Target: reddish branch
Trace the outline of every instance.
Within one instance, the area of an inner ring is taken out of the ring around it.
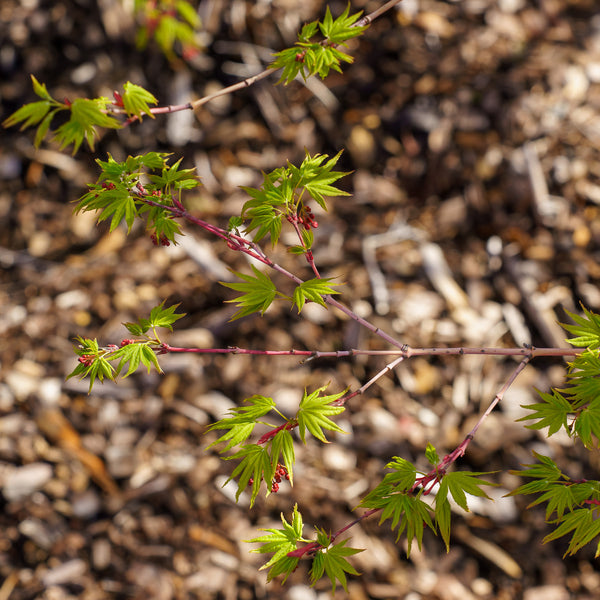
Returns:
[[[152,108],[149,110],[153,114],[160,114],[176,112],[184,110],[195,110],[207,103],[219,97],[233,93],[242,89],[247,88],[266,78],[277,71],[271,67],[268,68],[257,74],[242,81],[222,89],[216,92],[189,103]],[[403,0],[391,0],[379,8],[358,20],[352,27],[359,27],[369,25],[376,19],[400,3]],[[122,115],[125,111],[117,103],[111,112]],[[134,115],[127,119],[123,124],[126,126],[138,120],[138,117]]]
[[[429,494],[435,485],[441,481],[448,469],[453,463],[464,455],[468,446],[473,439],[475,434],[485,419],[502,399],[510,387],[532,358],[532,348],[527,355],[523,358],[472,429],[457,448],[449,454],[445,455],[441,462],[423,476],[417,478],[413,486],[406,493],[415,494],[419,489],[423,489],[423,495]],[[343,533],[363,520],[382,510],[381,508],[374,508],[366,511],[361,515],[331,535],[329,540],[331,545]],[[311,542],[287,554],[287,556],[294,558],[310,557],[323,547],[319,542]],[[589,503],[600,504],[600,501],[591,501]]]

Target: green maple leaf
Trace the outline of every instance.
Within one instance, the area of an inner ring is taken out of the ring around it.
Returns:
[[[166,194],[171,193],[171,187],[177,190],[186,189],[192,189],[200,185],[194,168],[178,170],[183,159],[181,158],[170,166],[166,165],[163,167],[161,175],[150,175],[149,177],[158,189],[163,189]]]
[[[346,593],[348,593],[346,573],[353,575],[359,575],[355,568],[349,563],[346,557],[351,556],[363,551],[363,549],[352,548],[347,546],[348,538],[336,544],[330,546],[328,536],[321,531],[317,540],[325,547],[316,553],[310,571],[310,578],[313,587],[325,573],[332,583],[332,594],[335,592],[337,580],[341,584]]]
[[[141,86],[131,83],[129,80],[124,86],[124,91],[122,95],[123,107],[129,116],[136,115],[141,122],[143,113],[152,118],[155,118],[151,111],[149,104],[157,104],[158,100],[149,92]]]
[[[289,165],[290,170],[296,187],[304,187],[311,196],[323,209],[327,209],[325,197],[349,196],[350,194],[340,189],[332,184],[348,174],[347,172],[335,171],[332,170],[337,163],[342,153],[341,151],[324,164],[323,163],[329,156],[319,154],[313,155],[307,154],[301,165],[297,168],[293,165]]]
[[[231,475],[224,484],[225,485],[230,481],[238,477],[238,488],[236,494],[236,502],[241,494],[251,484],[251,494],[250,507],[252,508],[260,490],[262,480],[269,483],[273,480],[275,469],[273,465],[267,448],[257,444],[246,444],[240,448],[240,450],[233,455],[225,459],[228,460],[239,460],[240,462],[235,468]],[[268,488],[267,495],[271,492]]]
[[[574,320],[576,325],[563,324],[562,327],[572,334],[577,336],[566,340],[571,344],[578,347],[586,347],[589,349],[596,349],[600,348],[600,316],[582,307],[585,316],[583,317],[570,312],[566,311],[570,318]]]
[[[412,489],[416,481],[417,471],[414,465],[408,461],[400,457],[393,457],[393,460],[386,465],[386,469],[391,469],[392,471],[386,474],[381,482],[362,499],[359,505],[369,508],[380,508],[384,506],[388,498],[393,494],[407,492]]]
[[[330,286],[340,284],[330,284],[331,278],[314,278],[303,282],[296,287],[293,294],[293,302],[297,307],[299,313],[302,309],[306,301],[312,301],[322,306],[326,306],[323,296],[335,294],[340,294]]]
[[[282,574],[286,574],[282,582],[284,583],[297,566],[299,559],[287,556],[289,552],[295,551],[300,543],[305,543],[309,541],[302,537],[303,523],[302,516],[295,503],[291,523],[287,522],[282,512],[281,519],[283,525],[282,529],[270,528],[260,530],[269,534],[246,541],[252,543],[263,544],[260,548],[250,551],[263,554],[268,553],[273,555],[260,569],[269,569],[268,581]]]
[[[258,242],[269,233],[273,247],[277,244],[281,231],[281,222],[287,207],[293,198],[293,189],[290,185],[288,175],[284,169],[278,169],[270,173],[263,175],[263,184],[259,189],[243,186],[242,189],[250,196],[250,200],[246,201],[242,208],[242,219],[249,219],[250,223],[246,227],[247,232],[257,230],[253,241]]]
[[[111,102],[108,98],[99,98],[95,99],[77,99],[73,101],[70,107],[71,116],[69,120],[58,128],[54,134],[55,139],[59,142],[61,150],[73,143],[73,154],[76,153],[85,138],[90,148],[94,151],[94,142],[97,135],[96,127],[115,129],[123,127],[121,123],[106,113]]]
[[[97,378],[102,382],[106,379],[114,380],[115,376],[115,370],[106,357],[108,353],[103,349],[100,348],[96,339],[85,338],[77,336],[78,345],[74,346],[74,350],[77,355],[85,359],[85,362],[80,362],[75,368],[67,377],[67,379],[75,376],[81,378],[90,377],[90,383],[88,393],[90,393]]]
[[[238,277],[244,281],[231,283],[225,282],[219,282],[224,286],[243,293],[233,300],[226,301],[236,303],[238,310],[230,319],[235,320],[253,313],[258,312],[262,315],[270,306],[278,293],[273,283],[267,274],[260,271],[251,264],[254,276],[232,271]]]
[[[451,508],[448,499],[449,492],[456,504],[466,511],[469,511],[467,500],[467,493],[473,496],[484,497],[491,500],[482,488],[482,486],[496,486],[496,484],[480,479],[480,476],[489,474],[490,473],[457,471],[453,472],[445,473],[441,479],[435,500],[435,512],[436,522],[439,528],[441,536],[446,545],[447,551],[449,550],[450,532]]]
[[[274,436],[270,442],[271,452],[271,460],[274,470],[280,462],[284,465],[288,473],[290,484],[293,485],[293,467],[295,460],[294,443],[290,430],[282,429]]]
[[[177,304],[164,308],[165,300],[163,302],[151,310],[149,321],[149,326],[154,328],[159,327],[168,329],[173,331],[172,324],[186,315],[183,313],[175,313],[175,310],[178,308],[179,304]]]
[[[39,123],[35,138],[34,144],[37,149],[47,133],[52,120],[57,112],[70,109],[67,104],[56,101],[48,92],[45,84],[41,83],[32,75],[31,76],[34,93],[43,99],[39,101],[30,103],[24,105],[3,121],[2,125],[5,127],[10,127],[21,123],[21,131]]]
[[[600,439],[600,398],[594,398],[587,406],[579,411],[572,426],[572,432],[580,438],[584,445],[588,448],[597,447]],[[596,442],[593,441],[595,437]]]
[[[391,519],[391,530],[397,529],[396,542],[400,539],[402,533],[406,530],[408,548],[407,555],[410,555],[413,540],[417,540],[418,546],[421,550],[424,527],[426,525],[435,531],[435,527],[430,516],[430,507],[418,497],[405,492],[394,492],[379,506],[373,506],[382,509],[379,525],[388,519]]]
[[[537,391],[542,401],[534,404],[526,405],[522,405],[522,407],[533,412],[517,420],[519,421],[536,420],[536,422],[525,426],[528,428],[538,430],[548,427],[548,436],[554,435],[563,426],[568,433],[569,431],[567,421],[568,416],[573,413],[573,408],[566,398],[555,389],[552,394]]]
[[[298,424],[298,430],[303,443],[305,443],[306,429],[315,437],[324,443],[328,443],[323,431],[324,429],[343,433],[345,432],[329,418],[329,416],[340,414],[344,411],[344,406],[333,406],[332,403],[345,395],[347,390],[345,390],[337,394],[320,396],[320,394],[327,389],[327,385],[316,390],[309,394],[306,390],[300,404],[296,417]]]
[[[325,78],[331,69],[341,72],[340,62],[352,63],[354,58],[339,50],[336,46],[344,45],[346,41],[362,34],[367,27],[354,25],[362,13],[349,15],[350,4],[335,21],[328,6],[323,22],[315,21],[304,25],[298,36],[298,40],[294,47],[288,48],[276,53],[270,67],[276,69],[283,68],[279,83],[289,84],[299,73],[305,81],[310,76],[318,74],[321,78]],[[325,39],[321,42],[311,41],[317,32],[317,27]]]
[[[245,399],[248,405],[233,408],[229,413],[231,415],[220,420],[210,426],[208,431],[219,430],[229,430],[209,446],[209,448],[219,443],[229,441],[221,452],[225,452],[235,446],[245,442],[252,433],[258,420],[270,412],[276,405],[272,398],[256,395]]]
[[[349,39],[359,36],[367,29],[367,26],[355,26],[356,21],[360,18],[362,11],[349,16],[350,5],[349,3],[342,14],[334,20],[330,11],[329,6],[327,6],[325,18],[319,25],[322,34],[330,43],[337,44],[342,44]]]
[[[163,372],[160,367],[154,351],[145,341],[140,341],[125,345],[111,354],[111,360],[121,359],[116,369],[117,374],[121,373],[126,364],[129,363],[129,367],[123,377],[127,377],[136,371],[140,364],[144,365],[149,373],[153,365],[159,374]]]
[[[569,534],[572,534],[567,550],[563,556],[572,555],[589,543],[596,537],[600,535],[600,521],[598,507],[593,508],[580,508],[574,510],[563,517],[555,531],[547,535],[543,540],[543,544]],[[597,558],[600,554],[600,541],[596,549],[595,557]]]

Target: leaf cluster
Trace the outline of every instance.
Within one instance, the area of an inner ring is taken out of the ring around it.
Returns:
[[[245,405],[233,408],[228,416],[216,422],[209,427],[209,431],[218,430],[226,431],[208,447],[223,443],[226,445],[219,452],[224,453],[236,447],[240,448],[226,459],[239,461],[226,483],[237,478],[238,488],[236,494],[237,501],[243,491],[251,487],[250,506],[253,506],[263,481],[267,484],[267,497],[270,493],[270,485],[275,475],[278,465],[282,464],[287,470],[291,484],[293,484],[293,468],[295,460],[294,443],[291,430],[298,426],[301,439],[306,444],[306,431],[322,442],[327,443],[324,431],[344,432],[329,417],[343,413],[344,407],[334,405],[347,391],[326,395],[324,386],[310,393],[305,390],[297,412],[293,418],[287,418],[278,410],[273,399],[260,395],[251,396],[245,400]],[[271,429],[256,442],[248,442],[257,424],[265,425]],[[262,419],[272,412],[284,420],[284,424],[278,426]]]
[[[547,428],[549,437],[563,428],[569,436],[579,438],[587,448],[597,448],[600,438],[600,316],[584,308],[584,317],[568,313],[576,324],[562,326],[574,336],[568,340],[572,345],[587,348],[570,363],[565,387],[561,389],[554,389],[549,393],[539,392],[539,402],[522,406],[532,412],[519,419],[523,421],[535,421],[525,427],[537,430]]]
[[[600,536],[600,481],[573,480],[563,473],[552,459],[533,451],[538,463],[524,465],[525,469],[521,471],[513,471],[512,473],[531,480],[512,491],[509,495],[519,495],[538,494],[537,498],[529,504],[528,508],[546,503],[545,518],[547,522],[556,526],[555,530],[543,538],[545,543],[567,535],[571,536],[565,555],[572,555],[596,538]],[[600,541],[598,541],[595,555],[600,557]]]
[[[267,534],[247,541],[249,543],[262,544],[260,548],[251,551],[258,553],[272,553],[273,555],[260,569],[269,569],[268,582],[280,575],[284,575],[282,585],[298,565],[299,557],[289,555],[297,550],[301,544],[307,544],[311,541],[303,537],[303,520],[296,504],[293,510],[291,523],[287,522],[283,514],[281,514],[282,528],[274,528],[262,529]],[[346,558],[362,551],[362,549],[347,547],[347,538],[337,543],[323,529],[315,528],[318,549],[312,558],[312,565],[310,571],[310,579],[313,587],[325,574],[329,579],[332,585],[332,594],[335,590],[338,581],[348,593],[346,572],[355,576],[359,574]]]
[[[128,331],[141,339],[124,340],[120,347],[113,345],[105,347],[99,347],[97,340],[77,336],[77,343],[74,347],[75,354],[80,357],[77,367],[66,377],[90,378],[89,391],[90,393],[97,378],[102,383],[105,378],[114,380],[122,373],[125,378],[136,371],[141,363],[149,372],[153,366],[157,372],[163,373],[157,359],[156,351],[160,349],[162,343],[157,332],[158,327],[172,330],[172,324],[185,315],[175,312],[177,305],[164,308],[164,301],[159,305],[153,308],[148,319],[142,318],[135,322],[124,324]],[[116,368],[110,363],[118,361]],[[151,330],[152,335],[147,334]]]
[[[111,114],[116,103],[105,97],[90,99],[77,99],[73,101],[66,100],[61,102],[52,97],[44,84],[31,75],[33,91],[41,100],[24,105],[2,122],[5,128],[21,124],[21,130],[38,125],[34,141],[35,147],[39,146],[48,133],[52,134],[54,140],[59,143],[61,150],[72,144],[74,155],[85,139],[92,150],[98,134],[97,128],[118,129],[124,125]],[[115,93],[115,98],[118,98],[118,104],[130,118],[134,116],[141,118],[142,113],[152,116],[149,104],[156,104],[157,100],[152,94],[140,86],[127,82],[122,93]],[[49,129],[55,116],[62,112],[69,112],[69,118],[53,132]]]
[[[176,234],[181,234],[180,229],[169,209],[175,205],[175,195],[180,196],[182,190],[192,189],[200,185],[193,169],[180,169],[181,159],[169,166],[168,159],[170,155],[166,153],[150,152],[135,157],[129,156],[125,161],[117,162],[109,153],[107,161],[96,160],[102,171],[96,183],[89,185],[89,191],[81,197],[76,208],[77,212],[98,211],[98,222],[110,219],[110,228],[111,232],[124,220],[129,233],[136,218],[143,216],[146,220],[148,230],[153,231],[156,238],[174,243]]]
[[[356,24],[362,13],[349,14],[350,7],[349,3],[343,13],[334,20],[328,6],[323,21],[314,21],[304,25],[298,36],[298,40],[293,47],[286,49],[275,54],[275,59],[269,66],[274,69],[283,69],[279,82],[290,83],[300,74],[304,80],[313,75],[318,75],[323,79],[328,75],[331,69],[341,73],[341,62],[352,63],[354,58],[339,49],[339,46],[346,45],[347,41],[362,34],[368,26],[357,26]],[[321,37],[321,41],[313,40],[318,32]]]
[[[449,547],[451,511],[450,497],[463,510],[468,511],[468,495],[489,498],[482,487],[496,485],[483,479],[489,473],[460,471],[447,472],[440,467],[435,447],[428,445],[428,457],[434,466],[433,471],[428,473],[420,471],[410,461],[396,456],[385,466],[392,471],[387,473],[380,484],[361,500],[360,505],[366,508],[381,510],[380,524],[391,518],[391,530],[397,530],[397,541],[406,532],[409,555],[415,539],[421,550],[425,525],[435,533],[439,532],[448,550]],[[430,493],[422,484],[433,481],[438,484],[434,508],[422,499]]]
[[[241,217],[248,222],[244,230],[249,233],[255,231],[253,239],[257,243],[269,233],[273,246],[277,245],[281,232],[283,218],[294,221],[311,198],[324,210],[327,210],[326,197],[350,196],[333,184],[348,173],[333,170],[341,155],[341,151],[328,161],[328,155],[314,154],[307,153],[299,168],[288,161],[287,165],[271,172],[263,174],[263,183],[260,188],[241,187],[251,198],[243,205]],[[305,251],[312,245],[312,240],[307,240]]]
[[[331,286],[340,285],[331,282],[331,278],[313,278],[300,283],[295,287],[292,298],[278,291],[268,274],[251,265],[254,275],[232,271],[233,274],[240,278],[243,282],[220,282],[223,286],[242,293],[235,298],[227,301],[236,304],[238,309],[229,320],[235,320],[257,312],[263,315],[277,297],[291,301],[300,312],[308,300],[325,306],[324,296],[340,293]]]
[[[155,2],[148,2],[148,0],[135,0],[134,9],[139,25],[136,34],[136,44],[139,49],[145,48],[151,40],[155,41],[169,60],[174,60],[176,46],[181,47],[184,58],[193,55],[201,49],[197,34],[201,21],[196,9],[187,0],[159,0]]]

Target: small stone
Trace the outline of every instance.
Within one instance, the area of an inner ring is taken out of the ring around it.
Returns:
[[[62,381],[58,378],[44,378],[40,383],[38,389],[38,393],[41,401],[47,405],[56,405],[61,395]]]
[[[45,586],[60,585],[67,583],[73,583],[74,580],[84,575],[87,569],[86,563],[81,559],[73,559],[62,564],[52,569],[43,575],[42,579]]]
[[[589,87],[589,81],[582,67],[572,65],[565,69],[564,80],[563,96],[568,99],[574,102],[578,102],[584,100]]]
[[[2,488],[3,494],[8,501],[13,501],[22,500],[34,492],[40,489],[52,478],[53,472],[51,465],[44,463],[32,463],[24,466],[15,468],[6,474]]]
[[[586,74],[588,78],[591,83],[600,83],[600,62],[591,62],[586,65]]]
[[[567,600],[570,598],[570,594],[564,586],[558,585],[548,585],[544,586],[539,586],[526,590],[523,595],[523,600]]]
[[[348,150],[356,164],[362,167],[367,167],[374,163],[376,152],[376,146],[374,138],[371,132],[361,125],[357,125],[352,128],[348,142]]]
[[[99,495],[93,490],[89,489],[74,496],[72,500],[72,511],[75,516],[84,519],[91,519],[97,515],[101,508],[101,501]]]
[[[325,466],[333,470],[350,472],[356,468],[356,454],[348,450],[337,444],[329,444],[323,448],[323,459]]]
[[[108,540],[102,537],[101,539],[95,540],[92,545],[92,563],[95,569],[100,570],[106,569],[111,564],[111,546]]]

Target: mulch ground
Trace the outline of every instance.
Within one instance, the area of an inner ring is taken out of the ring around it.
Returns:
[[[0,600],[83,598],[306,599],[331,597],[325,580],[311,589],[303,562],[283,588],[258,571],[262,559],[242,541],[256,536],[259,528],[273,526],[298,503],[306,524],[334,531],[350,521],[359,499],[379,482],[392,455],[406,457],[426,469],[424,450],[429,441],[443,454],[457,446],[516,366],[514,359],[475,357],[410,360],[351,402],[339,423],[346,431],[327,446],[311,442],[297,449],[296,481],[249,510],[247,497],[236,503],[231,485],[222,486],[234,467],[206,446],[217,437],[205,428],[253,393],[266,394],[291,414],[305,388],[356,389],[385,366],[385,359],[316,360],[300,365],[296,358],[165,356],[163,376],[142,373],[87,391],[87,383],[65,378],[77,363],[71,348],[77,335],[117,344],[128,335],[123,326],[166,298],[186,313],[168,340],[175,345],[285,349],[385,348],[381,341],[339,314],[308,305],[302,319],[281,304],[260,317],[231,322],[230,291],[218,284],[249,263],[201,232],[190,231],[177,247],[154,248],[142,226],[110,233],[90,215],[73,215],[73,204],[98,175],[94,159],[160,150],[172,152],[198,171],[204,186],[186,200],[193,211],[223,226],[246,200],[240,185],[260,185],[262,172],[303,158],[305,150],[333,155],[345,147],[340,168],[352,172],[342,183],[353,196],[332,201],[328,212],[317,211],[316,259],[323,275],[345,281],[342,299],[357,312],[412,346],[562,346],[565,310],[600,309],[600,21],[596,0],[467,0],[458,3],[405,0],[348,47],[356,62],[327,79],[274,87],[274,78],[208,105],[196,114],[179,113],[102,135],[94,153],[84,146],[73,158],[49,141],[36,152],[31,131],[3,130],[0,149]],[[531,450],[553,456],[572,477],[597,476],[599,460],[560,435],[550,439],[515,422],[539,390],[561,384],[566,365],[560,360],[535,360],[519,378],[473,442],[459,468],[494,472],[493,502],[473,502],[470,514],[456,512],[450,551],[430,532],[407,559],[405,538],[372,520],[351,529],[352,545],[367,549],[353,560],[362,576],[350,578],[348,594],[338,590],[335,597],[552,600],[598,598],[600,577],[593,546],[563,560],[566,542],[540,543],[549,530],[542,509],[525,510],[527,498],[502,497],[520,483],[509,471],[533,460]],[[168,61],[155,46],[138,52],[132,18],[117,0],[5,0],[0,7],[0,119],[33,99],[29,74],[34,74],[58,98],[109,96],[127,80],[146,86],[164,105],[199,97],[260,71],[273,51],[291,45],[301,24],[324,14],[320,2],[201,2],[205,51],[190,62]],[[309,276],[303,261],[276,250],[277,261],[302,276]],[[356,1],[352,9],[374,10],[379,3]]]

